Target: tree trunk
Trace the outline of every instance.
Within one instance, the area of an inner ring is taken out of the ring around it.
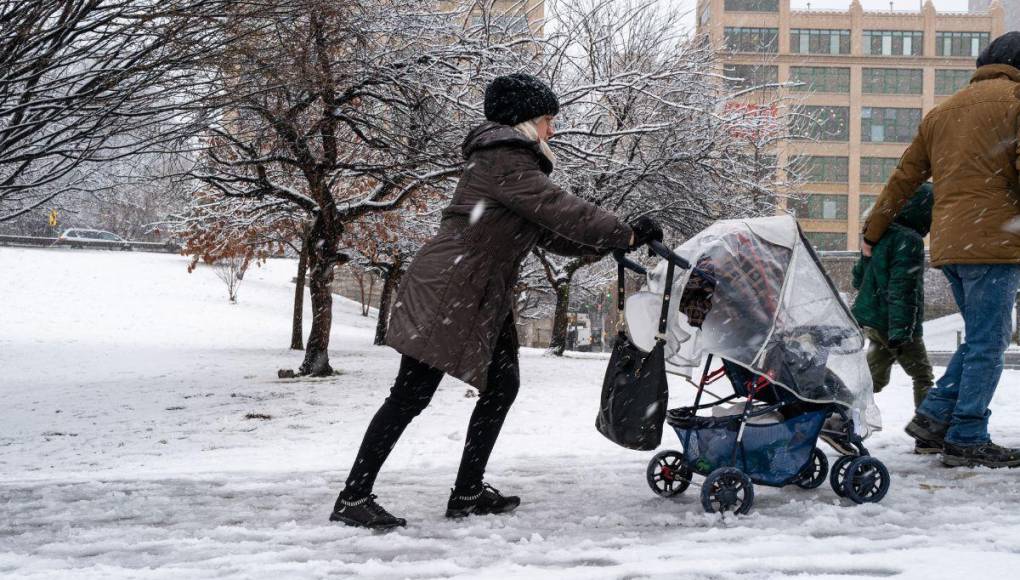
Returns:
[[[574,275],[582,268],[589,266],[598,261],[598,257],[588,257],[573,259],[564,267],[561,274],[557,274],[542,255],[538,255],[546,266],[546,277],[556,294],[556,304],[554,316],[552,334],[547,352],[561,357],[567,345],[570,290]]]
[[[246,272],[250,265],[251,259],[250,257],[245,257],[242,262],[239,268],[238,273],[236,277],[238,281],[243,281]]]
[[[552,334],[549,347],[547,353],[561,357],[566,347],[571,280],[572,276],[562,282],[555,288],[556,294],[556,303],[553,323]]]
[[[374,345],[383,345],[385,342],[385,337],[388,326],[388,322],[392,297],[398,285],[403,272],[401,260],[397,259],[394,264],[388,267],[386,273],[380,302]]]
[[[305,240],[302,240],[302,245],[299,257],[298,267],[293,308],[292,329],[292,335],[290,348],[294,350],[304,350],[303,337],[303,300],[308,259],[308,245]]]
[[[359,301],[361,306],[362,316],[367,316],[366,308],[365,285],[365,274],[364,270],[359,271],[356,267],[349,267],[348,269],[352,278],[357,282],[359,291]]]
[[[337,222],[334,207],[322,207],[308,240],[309,250],[309,284],[312,312],[312,325],[307,342],[304,360],[298,374],[316,376],[329,376],[335,373],[329,363],[328,351],[332,319],[332,297],[331,284],[333,280],[335,266],[346,260],[338,253],[337,248],[341,227]]]
[[[375,283],[375,275],[370,271],[365,270],[363,277],[368,279],[368,288],[367,297],[365,297],[364,286],[362,292],[362,316],[367,317],[369,316],[374,293]]]

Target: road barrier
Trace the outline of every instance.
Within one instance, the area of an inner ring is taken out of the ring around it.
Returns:
[[[0,246],[43,247],[68,247],[76,249],[86,249],[135,250],[153,252],[178,253],[182,250],[179,245],[171,242],[110,241],[100,240],[72,240],[59,238],[9,235],[0,235]]]

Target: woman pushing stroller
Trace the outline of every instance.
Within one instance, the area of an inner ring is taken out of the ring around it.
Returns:
[[[398,291],[385,342],[403,355],[394,386],[370,423],[330,519],[350,525],[377,529],[404,526],[406,520],[393,516],[377,503],[371,489],[383,464],[409,422],[427,406],[445,373],[476,387],[481,394],[470,419],[461,463],[447,506],[446,517],[512,512],[520,503],[519,497],[505,496],[484,481],[484,470],[508,411],[518,393],[519,381],[516,329],[512,313],[512,293],[521,264],[535,245],[565,256],[603,255],[615,249],[632,249],[663,237],[661,227],[645,216],[629,224],[556,186],[549,178],[555,157],[547,144],[560,103],[549,87],[530,75],[514,74],[497,78],[486,88],[484,106],[487,122],[470,131],[461,148],[467,162],[449,206],[444,210],[439,231],[416,255]]]

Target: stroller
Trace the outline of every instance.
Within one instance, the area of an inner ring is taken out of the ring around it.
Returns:
[[[874,401],[863,334],[792,217],[778,217],[719,221],[665,257],[697,265],[665,287],[665,262],[647,273],[647,289],[626,299],[625,317],[631,341],[647,351],[657,338],[666,342],[665,355],[673,373],[692,378],[705,359],[693,404],[668,410],[665,421],[678,435],[682,450],[659,451],[647,466],[647,483],[658,496],[671,497],[687,491],[695,474],[706,477],[701,487],[701,504],[707,512],[747,513],[753,505],[755,484],[780,487],[792,484],[813,490],[828,480],[835,493],[856,503],[879,502],[888,492],[891,476],[883,463],[870,455],[863,441],[881,423]],[[654,328],[662,295],[667,292],[681,297],[679,307],[670,309],[665,337]],[[732,394],[717,397],[706,388],[725,378],[732,387]],[[821,438],[841,455],[829,469],[827,456],[816,445]],[[639,272],[634,263],[624,259],[621,264]],[[706,394],[718,400],[703,403]]]

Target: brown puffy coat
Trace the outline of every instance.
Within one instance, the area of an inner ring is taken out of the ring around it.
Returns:
[[[864,238],[876,244],[898,212],[923,181],[933,176],[935,199],[930,247],[932,265],[968,264],[1020,263],[1020,188],[1018,184],[1018,134],[1020,130],[1020,71],[1010,66],[996,64],[978,68],[970,84],[926,115],[913,142],[904,154],[865,224]]]
[[[468,161],[449,206],[444,210],[439,233],[422,247],[404,276],[394,303],[385,342],[398,351],[484,390],[496,340],[503,325],[512,314],[512,294],[521,263],[536,244],[563,255],[601,255],[615,248],[627,249],[633,230],[613,215],[557,187],[547,176],[553,166],[541,153],[537,145],[509,126],[487,123],[470,132],[462,148]]]

